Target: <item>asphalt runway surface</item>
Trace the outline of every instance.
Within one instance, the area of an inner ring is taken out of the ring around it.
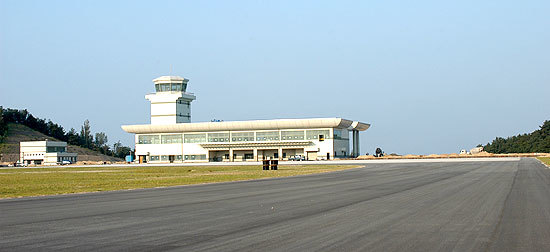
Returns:
[[[0,251],[206,251],[550,251],[550,170],[535,159],[525,158],[512,161],[489,161],[369,164],[362,168],[330,173],[286,178],[191,186],[19,199],[0,200]]]

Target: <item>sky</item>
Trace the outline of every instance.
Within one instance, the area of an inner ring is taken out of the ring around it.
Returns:
[[[89,119],[93,132],[106,132],[110,145],[119,140],[125,145],[134,146],[133,135],[123,131],[119,126],[130,124],[148,124],[150,120],[150,104],[143,96],[154,91],[152,79],[164,75],[178,75],[189,79],[188,90],[198,97],[191,105],[193,122],[295,118],[339,117],[371,124],[371,128],[360,133],[362,154],[381,148],[387,153],[408,154],[453,153],[492,141],[496,137],[505,137],[533,131],[550,118],[550,1],[305,1],[50,1],[0,0],[0,106],[27,110],[37,117],[50,119],[66,128],[79,130],[84,120]]]

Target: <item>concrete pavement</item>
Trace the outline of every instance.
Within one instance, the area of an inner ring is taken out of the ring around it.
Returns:
[[[0,200],[0,251],[50,250],[91,251],[164,251],[169,250],[192,251],[413,251],[550,251],[550,170],[533,158],[524,158],[520,160],[448,162],[371,163],[362,168],[330,173],[286,178],[192,186],[19,199]]]

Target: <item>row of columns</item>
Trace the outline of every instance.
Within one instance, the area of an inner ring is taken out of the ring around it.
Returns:
[[[359,132],[358,130],[352,130],[352,155],[353,157],[357,157],[360,155]]]
[[[233,155],[234,157],[234,152],[233,148],[229,148],[229,161],[232,162],[234,161]],[[283,150],[282,148],[278,148],[278,160],[282,160],[283,156]],[[253,156],[256,161],[258,161],[258,149],[254,148],[253,151]]]

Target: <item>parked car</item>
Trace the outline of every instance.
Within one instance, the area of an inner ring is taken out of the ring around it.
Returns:
[[[14,166],[17,167],[27,167],[28,165],[27,163],[18,161],[15,163],[14,162]]]
[[[305,156],[301,155],[292,155],[294,156],[290,156],[288,160],[291,161],[305,161]]]
[[[71,161],[67,160],[63,160],[61,163],[61,165],[67,165],[72,164]]]

